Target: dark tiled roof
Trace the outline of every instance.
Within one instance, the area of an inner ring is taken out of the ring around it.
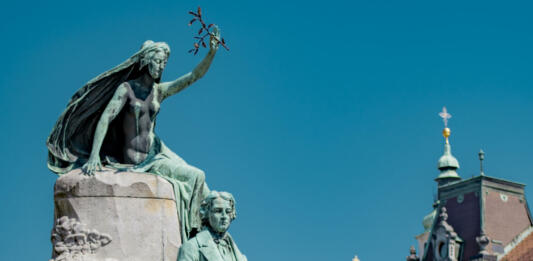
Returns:
[[[508,251],[499,261],[533,261],[533,233],[531,233],[532,229],[531,228],[525,231],[529,233],[523,238],[515,239],[516,245],[509,246],[512,247]]]

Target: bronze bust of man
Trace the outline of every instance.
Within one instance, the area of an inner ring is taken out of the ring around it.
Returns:
[[[240,252],[232,238],[227,231],[232,221],[236,218],[235,201],[232,195],[227,192],[223,192],[211,191],[207,197],[202,202],[200,213],[204,229],[193,238],[184,243],[179,250],[178,261],[247,261],[247,258]]]

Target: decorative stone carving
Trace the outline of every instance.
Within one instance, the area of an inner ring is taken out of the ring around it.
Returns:
[[[479,253],[476,255],[471,257],[469,261],[496,261],[497,259],[497,255],[495,254],[491,254],[487,249],[488,246],[491,240],[490,239],[485,233],[483,229],[480,234],[480,236],[476,237],[476,241],[480,249]]]
[[[507,202],[509,198],[508,197],[508,196],[502,193],[500,193],[500,197],[503,202]]]
[[[464,196],[465,195],[461,194],[457,197],[457,203],[461,204],[462,203],[464,202]]]
[[[457,261],[463,241],[459,237],[451,225],[447,223],[448,216],[447,211],[445,207],[441,207],[439,217],[439,221],[436,225],[433,233],[431,239],[433,249],[434,261]]]
[[[416,250],[414,246],[411,246],[410,249],[410,255],[406,257],[406,261],[418,261],[420,260],[418,256],[416,254]]]
[[[488,246],[490,242],[490,238],[487,236],[486,235],[484,231],[482,229],[480,236],[478,237],[476,237],[476,242],[477,242],[480,249],[479,253],[480,255],[484,255],[489,254],[487,250],[487,246]]]
[[[108,245],[112,241],[111,236],[99,232],[93,229],[91,230],[87,229],[85,225],[81,223],[76,219],[63,216],[56,221],[51,237],[55,258],[51,259],[51,261],[82,261],[90,259],[88,255],[93,254],[101,247]]]

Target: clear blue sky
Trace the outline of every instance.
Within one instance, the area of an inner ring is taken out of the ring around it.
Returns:
[[[220,50],[210,70],[203,79],[163,104],[156,131],[169,147],[190,163],[205,170],[210,188],[231,191],[237,197],[238,217],[230,229],[241,250],[253,261],[282,260],[350,260],[356,253],[363,261],[402,260],[415,243],[414,236],[422,232],[421,220],[430,210],[435,189],[436,163],[443,150],[442,123],[437,114],[445,104],[454,118],[450,119],[452,151],[461,163],[460,176],[467,178],[478,173],[477,153],[481,147],[486,151],[486,174],[533,185],[533,60],[532,7],[529,2],[499,1],[309,1],[97,1],[40,1],[4,2],[0,11],[0,26],[2,58],[0,80],[0,110],[2,114],[0,161],[2,166],[1,232],[2,260],[47,260],[52,250],[49,235],[53,222],[53,185],[56,178],[46,167],[46,137],[72,94],[91,78],[128,58],[148,39],[169,42],[172,52],[162,80],[172,80],[193,68],[205,53],[194,56],[187,53],[193,42],[194,29],[187,27],[189,10],[202,6],[207,20],[218,24],[232,51]],[[531,205],[532,186],[525,188]]]

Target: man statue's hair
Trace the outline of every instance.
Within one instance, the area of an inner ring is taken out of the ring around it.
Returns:
[[[229,213],[230,220],[233,221],[236,217],[235,200],[232,194],[228,192],[225,192],[211,191],[207,197],[203,200],[200,209],[200,214],[203,226],[208,226],[209,224],[208,218],[209,214],[210,209],[211,211],[212,203],[213,201],[218,198],[229,201],[230,205],[232,209],[231,213]]]

